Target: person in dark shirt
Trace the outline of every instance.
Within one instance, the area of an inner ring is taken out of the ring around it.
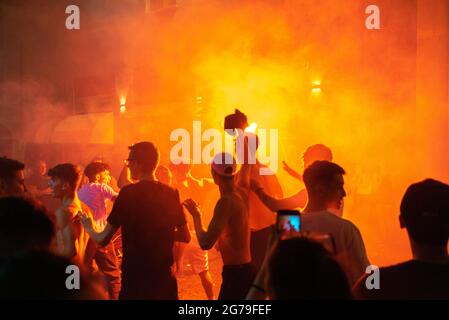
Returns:
[[[356,284],[353,289],[353,296],[358,299],[382,300],[399,299],[449,299],[449,260],[447,247],[449,235],[449,185],[430,179],[411,185],[407,190],[402,200],[400,210],[400,223],[402,228],[406,228],[408,234],[413,255],[413,259],[394,266],[379,268],[379,288],[368,289],[370,280],[368,275],[363,276]]]
[[[178,299],[177,283],[172,271],[173,260],[172,249],[174,241],[190,242],[190,236],[185,217],[177,191],[155,180],[154,174],[159,161],[159,152],[151,142],[141,142],[129,147],[130,151],[127,163],[134,183],[122,188],[109,215],[105,229],[101,232],[96,232],[92,220],[83,215],[82,220],[83,225],[94,240],[101,245],[106,245],[111,240],[118,228],[122,228],[123,251],[122,272],[122,286],[119,299],[141,299],[174,300]]]

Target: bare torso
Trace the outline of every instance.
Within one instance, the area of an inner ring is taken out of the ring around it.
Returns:
[[[248,217],[249,217],[248,208],[246,204],[248,195],[242,189],[236,189],[238,190],[223,195],[221,199],[229,201],[230,205],[228,210],[232,210],[228,221],[222,233],[219,238],[218,242],[224,265],[236,265],[245,264],[251,262],[250,243],[250,233]]]

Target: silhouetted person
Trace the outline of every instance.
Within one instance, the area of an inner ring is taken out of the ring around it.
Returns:
[[[81,201],[87,205],[91,209],[96,225],[98,231],[102,231],[106,225],[107,211],[106,202],[115,200],[118,194],[109,185],[111,179],[109,171],[109,166],[103,162],[92,162],[85,167],[84,174],[90,181],[79,189],[78,194]],[[93,258],[100,271],[104,274],[110,298],[117,301],[120,290],[121,276],[117,258],[112,240],[108,245],[102,247],[95,244],[96,249]],[[87,267],[92,267],[90,263]]]
[[[332,162],[333,158],[332,152],[330,148],[322,144],[316,144],[308,147],[304,152],[302,156],[303,169],[305,170],[308,167],[315,161],[327,161]],[[284,170],[290,175],[294,178],[300,181],[303,181],[303,176],[299,173],[288,166],[284,160]]]
[[[174,256],[178,275],[183,273],[183,263],[185,259],[190,263],[193,273],[198,275],[206,295],[209,300],[213,300],[215,298],[213,290],[213,284],[212,277],[209,271],[209,258],[207,250],[202,250],[198,242],[194,229],[193,221],[191,217],[187,217],[189,228],[193,230],[192,235],[193,239],[188,244],[176,242],[174,248]],[[190,159],[181,159],[181,163],[178,164],[170,163],[170,168],[173,175],[173,181],[172,186],[179,191],[181,202],[192,197],[198,202],[201,207],[204,202],[204,197],[207,190],[203,186],[203,181],[194,178],[191,173],[193,166],[190,162]]]
[[[35,197],[39,199],[44,196],[51,196],[51,190],[48,185],[47,166],[46,161],[41,160],[34,164],[32,168],[31,176],[27,177],[27,182],[28,188],[31,194]]]
[[[345,173],[344,169],[334,163],[326,161],[316,161],[304,171],[303,179],[306,187],[308,197],[308,201],[307,205],[303,211],[302,220],[302,227],[301,231],[323,233],[331,236],[335,244],[336,259],[341,265],[346,274],[351,285],[365,272],[366,268],[369,264],[364,244],[359,229],[351,222],[335,214],[336,211],[340,211],[346,193],[344,189],[344,181],[343,176]],[[256,192],[263,202],[267,197],[261,187],[256,185]],[[271,198],[271,202],[283,201],[275,199]]]
[[[49,180],[47,173],[47,166],[46,161],[40,160],[33,164],[31,171],[31,174],[26,178],[26,182],[28,191],[31,195],[42,202],[47,208],[49,210],[53,212],[58,208],[58,201],[52,197],[52,193],[51,189],[48,184]]]
[[[400,227],[406,229],[409,238],[413,259],[393,266],[379,268],[379,289],[373,288],[369,290],[366,284],[368,275],[361,278],[355,286],[353,291],[356,298],[361,299],[449,299],[449,258],[448,253],[449,223],[449,185],[431,179],[411,185],[404,194],[400,208]]]
[[[269,238],[271,233],[271,227],[275,222],[276,218],[276,214],[265,205],[254,192],[249,192],[249,223],[251,231],[251,250],[252,260],[257,272],[263,263]],[[263,189],[266,194],[274,198],[283,198],[283,193],[282,188],[274,172],[271,171],[269,167],[261,163],[256,156],[255,163],[250,166],[250,179],[257,182]],[[248,138],[253,135],[256,151],[259,145],[259,139],[256,135],[249,133],[245,133]],[[267,174],[261,175],[261,170],[268,171],[272,174]],[[244,149],[245,159],[248,159],[248,151]]]
[[[281,199],[277,196],[274,196],[269,193],[267,188],[264,192],[266,196],[260,198],[269,209],[275,212],[279,210],[290,209],[303,208],[306,206],[308,198],[306,189],[301,189],[294,195]],[[316,161],[332,161],[332,154],[331,149],[324,145],[320,144],[316,144],[308,147],[303,154],[303,166],[304,170]],[[291,168],[283,161],[285,171],[287,171],[290,175],[298,180],[303,182],[303,176]],[[342,207],[339,214],[341,217]],[[260,187],[264,187],[262,184]]]
[[[19,253],[34,250],[50,250],[53,244],[55,233],[54,225],[45,207],[39,202],[33,199],[18,197],[1,197],[0,202],[0,261]]]
[[[23,195],[27,190],[25,183],[24,173],[25,165],[19,161],[11,159],[4,157],[0,157],[0,197],[9,196],[19,195]]]
[[[122,270],[122,287],[120,292],[119,299],[154,299],[169,300],[178,298],[177,283],[172,271],[173,260],[172,249],[174,241],[190,242],[190,235],[177,191],[155,180],[154,173],[159,162],[159,151],[151,142],[140,142],[130,147],[129,155],[127,161],[132,179],[137,183],[128,184],[121,189],[108,218],[105,229],[99,233],[94,229],[92,219],[84,215],[82,219],[84,227],[97,243],[104,246],[109,243],[119,227],[122,228],[123,253]]]
[[[259,274],[247,298],[250,299],[263,299],[266,295],[270,300],[331,299],[351,299],[351,292],[344,273],[340,266],[326,249],[320,244],[305,237],[296,237],[283,240],[277,241],[271,250],[264,267],[266,274],[266,281],[264,284]]]
[[[67,283],[70,285],[77,285],[77,280],[68,278],[75,274],[75,270],[66,268],[74,264],[72,260],[46,251],[33,251],[20,254],[10,260],[4,265],[0,274],[0,300],[7,300],[79,300],[106,299],[102,293],[97,279],[85,273],[81,267],[79,274],[79,287],[74,289],[69,290]]]
[[[68,163],[57,165],[49,170],[48,174],[50,178],[49,185],[52,190],[52,196],[60,201],[60,206],[55,212],[56,219],[58,252],[62,255],[74,260],[80,265],[86,261],[91,261],[90,256],[93,252],[88,249],[88,244],[89,236],[82,227],[80,223],[78,214],[84,212],[91,214],[89,208],[79,200],[77,193],[82,176],[81,170],[78,166]],[[85,257],[87,251],[88,256]]]
[[[219,187],[221,196],[216,205],[212,219],[207,229],[203,227],[201,214],[197,204],[191,198],[183,203],[193,217],[195,229],[198,241],[203,250],[211,249],[217,241],[223,262],[222,284],[218,300],[244,299],[255,276],[255,269],[251,262],[250,241],[250,232],[248,218],[248,191],[240,186],[249,187],[249,165],[243,165],[242,170],[246,170],[241,176],[248,177],[247,182],[237,182],[235,176],[237,169],[235,160],[231,154],[225,153],[216,154],[212,162],[211,170],[214,181]]]

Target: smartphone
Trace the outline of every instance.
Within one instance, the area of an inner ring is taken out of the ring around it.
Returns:
[[[277,232],[280,237],[295,237],[300,235],[301,229],[301,215],[300,211],[296,210],[280,210],[277,212],[276,229]]]

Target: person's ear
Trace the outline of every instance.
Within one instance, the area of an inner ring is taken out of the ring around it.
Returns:
[[[67,182],[63,182],[61,186],[61,190],[65,191],[68,190],[69,186]]]
[[[405,224],[405,222],[402,216],[399,216],[400,228],[402,229],[406,227]]]
[[[96,174],[95,179],[96,182],[100,181],[101,176],[99,175],[101,174]]]

